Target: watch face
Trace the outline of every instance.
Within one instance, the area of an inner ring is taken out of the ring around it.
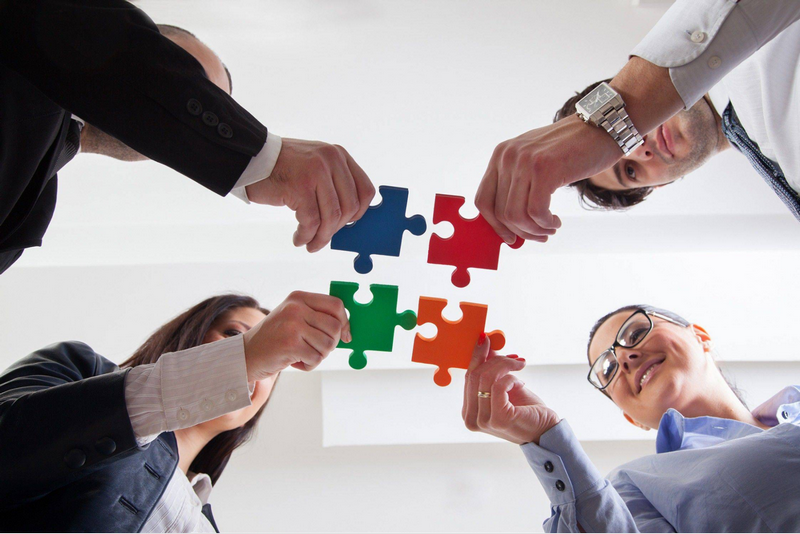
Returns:
[[[607,84],[603,83],[596,88],[578,103],[585,111],[588,115],[592,114],[613,98],[615,94]]]

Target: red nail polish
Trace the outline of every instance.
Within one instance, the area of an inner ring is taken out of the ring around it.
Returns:
[[[520,357],[516,354],[510,354],[506,357],[514,359],[518,359]]]
[[[518,358],[518,361],[524,362],[527,361],[523,358]]]
[[[485,340],[486,340],[487,336],[485,333],[481,333],[479,337],[479,345],[480,345],[484,344]]]

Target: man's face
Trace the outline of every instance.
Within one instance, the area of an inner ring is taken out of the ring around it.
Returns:
[[[653,187],[670,183],[700,167],[719,150],[721,132],[714,110],[704,97],[688,110],[682,111],[644,137],[645,143],[628,155],[619,160],[614,166],[590,178],[590,182],[605,189],[614,191],[646,187]]]

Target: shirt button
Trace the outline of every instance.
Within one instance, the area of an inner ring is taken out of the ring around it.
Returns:
[[[73,469],[77,469],[81,467],[85,464],[86,460],[86,455],[82,450],[78,449],[73,449],[67,453],[64,457],[64,461],[67,466]]]
[[[718,68],[721,64],[722,63],[721,59],[717,56],[713,56],[709,59],[708,64],[709,68],[714,69]]]
[[[198,116],[202,113],[203,109],[201,103],[196,99],[190,99],[187,103],[187,110],[191,115]]]
[[[781,416],[783,419],[787,419],[789,418],[789,414],[785,409],[784,411],[782,411]]]
[[[184,409],[180,409],[177,415],[179,420],[184,421],[186,421],[189,417],[189,412]]]
[[[563,481],[559,480],[558,480],[555,485],[556,489],[559,491],[564,491],[565,489],[565,485]]]
[[[205,411],[207,412],[212,410],[214,406],[212,402],[210,400],[206,399],[201,404],[201,408]]]
[[[207,111],[202,114],[202,119],[205,124],[209,126],[216,126],[219,122],[218,117],[213,112]]]
[[[227,400],[231,402],[235,401],[237,397],[237,393],[233,390],[230,390],[226,392],[225,396]]]
[[[545,471],[549,473],[552,473],[554,469],[553,463],[549,461],[547,461],[546,463],[545,461],[544,467]]]
[[[705,41],[706,37],[706,33],[703,32],[698,30],[693,32],[690,37],[691,41],[695,43],[701,43]]]
[[[100,439],[96,441],[95,446],[95,450],[104,455],[109,456],[115,452],[116,448],[116,444],[114,440],[108,437]]]
[[[228,124],[224,123],[220,123],[217,128],[218,134],[222,137],[227,139],[232,138],[233,134],[232,128]]]

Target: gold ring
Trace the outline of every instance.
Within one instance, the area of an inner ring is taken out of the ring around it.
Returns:
[[[477,395],[480,398],[491,398],[491,392],[485,392],[479,391]]]

